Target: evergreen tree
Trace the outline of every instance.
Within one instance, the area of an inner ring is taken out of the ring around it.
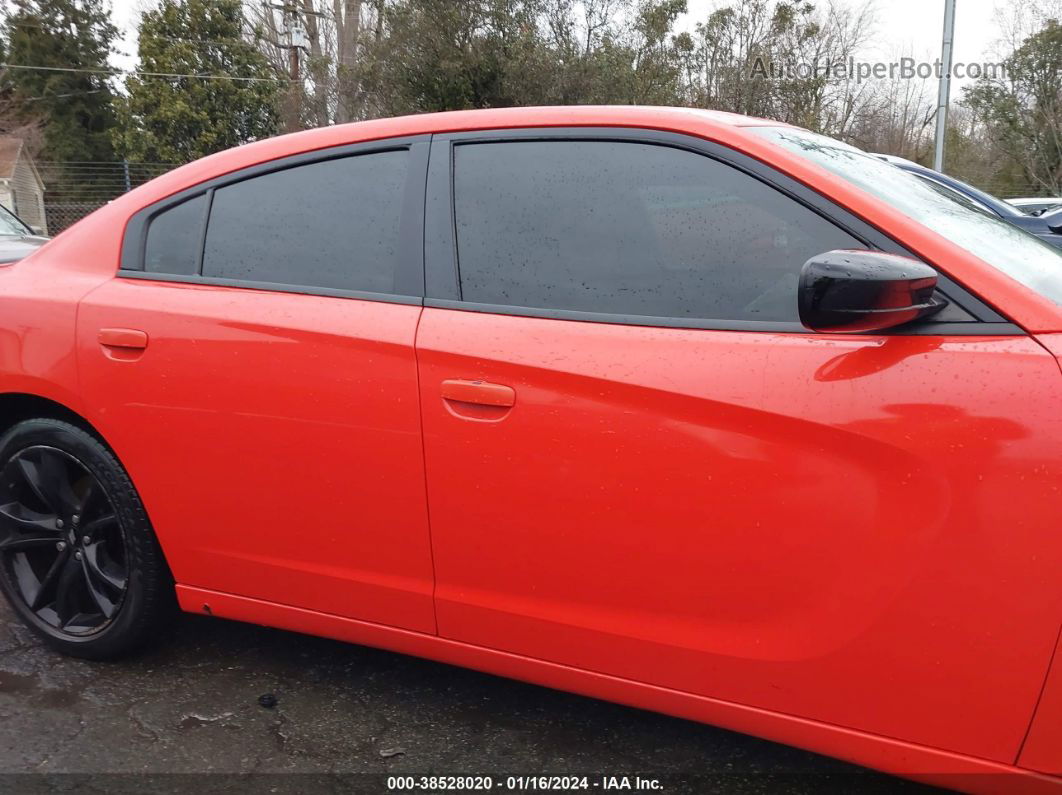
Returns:
[[[102,0],[11,0],[13,7],[6,20],[6,57],[11,64],[49,68],[7,69],[3,79],[6,98],[5,123],[10,129],[37,124],[41,126],[40,159],[65,163],[109,162],[115,159],[111,136],[115,121],[109,59],[117,33]],[[48,190],[57,189],[52,194],[74,199],[79,192],[92,190],[89,170],[72,167],[68,169],[47,169]]]
[[[144,13],[140,26],[138,71],[181,77],[139,76],[127,80],[128,97],[122,101],[121,124],[115,136],[115,145],[121,154],[134,161],[180,163],[276,133],[278,122],[278,100],[284,85],[257,48],[256,36],[245,38],[241,0],[162,0],[156,9]]]

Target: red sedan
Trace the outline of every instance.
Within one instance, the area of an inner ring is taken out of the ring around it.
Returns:
[[[95,659],[126,652],[160,630],[170,606],[392,649],[711,723],[959,789],[1008,792],[1062,790],[1062,371],[1062,254],[1020,230],[968,207],[894,166],[830,139],[765,120],[685,109],[579,107],[460,112],[349,124],[263,141],[188,164],[114,201],[0,275],[0,585],[18,615],[53,648]]]

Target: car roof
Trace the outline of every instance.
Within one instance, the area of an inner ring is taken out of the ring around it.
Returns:
[[[881,153],[871,153],[873,156],[891,163],[901,165],[899,164],[920,168],[925,168],[914,161],[898,156]]]
[[[460,127],[469,129],[515,122],[537,124],[580,122],[582,117],[598,118],[604,115],[614,115],[616,124],[644,121],[658,121],[669,118],[681,118],[687,120],[692,116],[703,122],[739,127],[752,126],[792,126],[780,121],[715,110],[674,106],[609,105],[569,105],[565,106],[532,106],[465,110],[418,114],[415,118],[424,120],[428,128],[438,128],[438,121],[453,122],[461,121]]]
[[[1024,205],[1046,203],[1052,203],[1057,202],[1062,204],[1062,197],[1031,197],[1029,198],[1016,198],[1006,199],[1007,202],[1016,205]]]
[[[896,156],[881,154],[874,154],[874,156],[891,163],[898,167],[944,185],[989,208],[998,215],[1005,218],[1020,218],[1024,220],[1028,218],[1016,208],[1016,206],[948,174],[940,172],[910,160]]]
[[[686,131],[695,130],[703,136],[730,139],[750,135],[740,130],[758,127],[795,128],[784,122],[698,108],[647,106],[586,106],[545,106],[447,111],[361,121],[315,128],[263,139],[210,155],[177,168],[125,194],[117,200],[123,204],[155,200],[197,182],[276,158],[350,144],[381,140],[495,129],[587,127],[618,127]]]

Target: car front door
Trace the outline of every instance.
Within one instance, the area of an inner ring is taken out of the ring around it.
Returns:
[[[1042,684],[1057,633],[1057,571],[1036,550],[1060,506],[1055,461],[1062,430],[1052,406],[1059,376],[1055,361],[1034,341],[942,276],[951,307],[917,333],[822,335],[803,331],[796,318],[796,277],[807,258],[834,248],[897,247],[879,233],[797,184],[723,148],[665,134],[572,130],[436,137],[429,179],[427,231],[428,295],[417,338],[440,635],[507,652],[993,759],[1014,761]]]
[[[432,579],[413,341],[421,309],[421,225],[427,140],[350,147],[273,163],[196,187],[140,213],[130,221],[120,274],[83,300],[79,314],[79,362],[87,404],[96,410],[91,419],[114,445],[144,499],[178,583],[425,632],[433,632]]]

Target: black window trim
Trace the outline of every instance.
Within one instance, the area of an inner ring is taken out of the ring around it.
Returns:
[[[122,242],[120,265],[116,275],[121,278],[187,284],[242,288],[263,291],[347,298],[416,305],[422,305],[424,293],[423,234],[425,181],[429,163],[431,135],[427,134],[354,143],[283,157],[225,174],[202,182],[142,208],[128,220]],[[385,293],[205,276],[202,271],[208,223],[215,190],[244,180],[295,167],[356,155],[365,155],[392,151],[409,151],[410,157],[409,168],[403,194],[394,293]],[[168,274],[145,271],[144,263],[149,225],[156,216],[177,205],[204,195],[206,199],[199,239],[196,274]]]
[[[454,197],[454,158],[456,147],[465,144],[501,143],[520,141],[565,141],[586,140],[632,142],[669,146],[711,158],[736,169],[784,194],[873,249],[921,259],[901,244],[816,191],[764,163],[727,146],[689,135],[641,128],[587,127],[539,127],[434,134],[432,139],[426,186],[424,231],[425,307],[564,320],[658,327],[807,334],[814,333],[795,322],[658,317],[466,302],[461,297]],[[925,322],[886,331],[884,335],[952,336],[1025,335],[1025,331],[939,270],[938,289],[944,296],[976,319],[971,322]],[[884,332],[865,332],[880,337]]]

